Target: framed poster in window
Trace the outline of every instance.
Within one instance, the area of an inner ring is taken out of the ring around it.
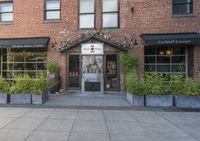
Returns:
[[[116,61],[107,61],[107,67],[106,65],[107,71],[106,70],[107,74],[114,75],[116,74]]]

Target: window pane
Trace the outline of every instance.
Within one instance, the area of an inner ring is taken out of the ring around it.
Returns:
[[[60,0],[47,0],[46,3],[46,10],[60,9]]]
[[[60,11],[47,11],[46,14],[46,19],[60,19]]]
[[[110,14],[103,14],[103,27],[118,27],[118,14],[116,13],[110,13],[112,14],[108,13]]]
[[[156,63],[155,60],[155,56],[151,57],[145,57],[145,63]]]
[[[80,0],[80,13],[94,13],[94,8],[95,0]]]
[[[13,10],[13,3],[2,3],[4,4],[0,4],[0,12],[12,12]]]
[[[172,66],[172,72],[185,72],[185,66],[183,65],[176,65]]]
[[[148,72],[155,72],[155,65],[145,65],[145,71]]]
[[[157,68],[157,72],[170,72],[170,65],[158,65]]]
[[[191,7],[191,5],[189,4],[183,4],[179,5],[174,5],[173,8],[173,13],[176,14],[190,14],[192,12]]]
[[[183,47],[174,47],[173,50],[174,55],[184,55],[185,53],[185,48]]]
[[[145,55],[155,55],[156,51],[156,48],[154,47],[145,47]]]
[[[118,0],[103,0],[103,12],[109,12],[112,11],[110,12],[114,11],[118,11]]]
[[[88,15],[80,15],[80,28],[94,28],[94,14],[90,14]]]
[[[13,21],[13,13],[5,13],[1,14],[1,21],[6,22]]]
[[[157,57],[157,63],[170,63],[170,57],[168,56],[161,56]]]
[[[185,57],[183,56],[173,56],[172,59],[172,63],[185,63]]]

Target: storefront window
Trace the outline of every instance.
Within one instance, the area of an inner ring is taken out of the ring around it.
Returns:
[[[167,47],[169,46],[163,47],[150,46],[152,47],[147,46],[149,47],[145,47],[145,72],[155,72],[163,74],[164,76],[168,76],[170,80],[170,76],[173,74],[180,74],[186,77],[187,76],[187,72],[186,68],[187,64],[186,58],[187,60],[186,49],[185,47]]]
[[[47,52],[45,50],[41,49],[35,49],[37,48],[29,49],[14,49],[8,48],[10,49],[3,49],[2,52],[2,57],[3,59],[1,63],[2,65],[2,70],[1,72],[4,77],[9,80],[13,80],[14,78],[14,76],[19,75],[27,74],[33,79],[37,79],[40,73],[45,73],[46,71]]]

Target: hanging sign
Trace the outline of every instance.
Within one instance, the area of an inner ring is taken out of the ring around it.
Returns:
[[[103,44],[99,43],[91,43],[89,44],[82,44],[81,54],[84,55],[103,55],[104,53],[104,49]]]

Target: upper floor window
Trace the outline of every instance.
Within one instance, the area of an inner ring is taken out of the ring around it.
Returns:
[[[56,20],[60,19],[61,11],[61,4],[60,0],[46,0],[45,11],[46,14],[45,17],[46,20]]]
[[[103,5],[102,11],[102,15],[103,19],[102,24],[103,28],[118,28],[119,26],[119,0],[103,0],[103,2],[102,7]]]
[[[13,2],[4,2],[0,3],[0,22],[12,22],[13,20]]]
[[[95,0],[79,0],[80,4],[79,2],[79,28],[81,29],[94,28],[95,26]]]
[[[193,12],[193,4],[192,0],[173,0],[173,15],[177,15],[192,14]]]

